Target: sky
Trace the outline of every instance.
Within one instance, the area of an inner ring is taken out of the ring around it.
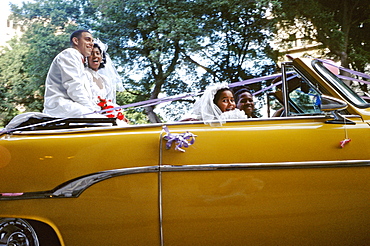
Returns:
[[[3,16],[8,16],[8,15],[10,11],[9,3],[12,3],[17,5],[21,5],[23,1],[24,2],[29,2],[29,0],[0,0],[0,6],[1,18],[5,17]]]
[[[8,16],[10,11],[9,3],[18,4],[16,5],[20,5],[26,0],[0,0],[0,14],[1,12],[0,18],[2,19]],[[27,3],[27,0],[26,1]]]

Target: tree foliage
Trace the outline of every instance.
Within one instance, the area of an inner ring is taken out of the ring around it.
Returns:
[[[26,31],[20,40],[11,43],[12,48],[0,56],[0,61],[3,65],[0,71],[2,77],[0,83],[9,86],[2,89],[7,91],[3,96],[3,112],[10,109],[14,111],[14,105],[25,107],[29,111],[40,111],[42,107],[43,86],[48,69],[54,57],[62,50],[68,47],[68,37],[72,31],[82,28],[92,30],[94,36],[108,44],[108,51],[122,77],[126,91],[118,94],[117,102],[123,104],[204,89],[206,85],[212,82],[224,81],[233,82],[272,71],[274,67],[271,50],[268,44],[273,21],[266,19],[267,6],[263,0],[246,1],[236,0],[129,0],[125,1],[117,0],[39,0],[19,6],[12,5],[13,18],[24,26]],[[155,106],[149,106],[144,109],[150,122],[160,122],[164,117],[155,112]],[[142,109],[130,112],[134,122],[143,122]],[[186,105],[187,101],[178,103]],[[13,76],[11,81],[8,76]],[[166,110],[170,114],[172,110]]]
[[[13,44],[13,48],[10,53],[10,48],[5,48],[1,56],[0,63],[0,102],[1,116],[4,122],[8,121],[17,114],[17,112],[22,105],[23,97],[28,96],[25,92],[24,87],[29,85],[29,81],[30,79],[28,74],[24,68],[25,59],[29,50],[28,48],[16,43],[15,38],[9,42]]]
[[[271,61],[267,64],[254,62],[264,57],[265,62],[271,54],[268,43],[268,33],[273,24],[265,19],[266,7],[260,1],[218,0],[214,1],[204,0],[191,1],[187,0],[147,0],[111,1],[93,0],[103,16],[94,28],[100,37],[112,47],[116,58],[120,57],[119,65],[124,68],[125,86],[128,90],[140,91],[140,98],[155,99],[162,93],[169,95],[192,91],[194,87],[202,89],[211,82],[225,81],[234,82],[271,70]],[[154,114],[153,107],[145,107],[146,111],[151,122],[159,122],[159,118]],[[140,71],[140,78],[134,82],[132,78],[132,71]],[[199,74],[197,69],[202,69]],[[252,71],[248,70],[253,67]]]
[[[297,32],[301,32],[309,39],[314,39],[320,42],[330,50],[329,56],[340,61],[342,66],[347,67],[351,67],[359,71],[364,71],[370,59],[370,43],[369,39],[370,25],[370,2],[361,0],[280,0],[278,5],[275,5],[274,12],[282,25],[291,29],[295,27]],[[296,27],[297,18],[301,27]]]
[[[201,48],[198,43],[198,39],[203,35],[201,28],[197,21],[199,19],[194,12],[194,2],[187,1],[183,0],[179,1],[173,0],[165,1],[161,0],[149,1],[145,1],[129,0],[124,2],[120,1],[100,1],[96,0],[94,2],[102,13],[102,17],[94,29],[103,40],[108,43],[113,55],[117,58],[118,63],[124,70],[125,88],[142,99],[157,99],[161,92],[167,95],[177,93],[181,90],[185,92],[187,85],[176,73],[183,63],[181,55],[184,52],[198,50]],[[145,108],[147,114],[151,122],[160,122],[160,119],[154,111],[154,106],[150,106]],[[139,71],[138,75],[139,79],[133,80],[132,71]],[[176,86],[172,88],[173,82],[176,81]]]
[[[22,36],[13,38],[8,44],[11,48],[4,48],[0,57],[0,83],[5,85],[6,88],[1,105],[5,112],[10,112],[2,115],[3,124],[5,124],[15,115],[25,111],[33,111],[40,112],[43,108],[43,99],[45,79],[50,65],[55,56],[61,51],[69,46],[69,32],[76,29],[76,25],[66,25],[71,22],[68,15],[72,10],[63,12],[60,8],[60,1],[42,1],[35,3],[24,3],[22,7],[12,5],[12,18],[17,26],[21,26],[24,31]]]
[[[275,69],[275,65],[272,61],[277,59],[269,44],[275,21],[267,18],[266,15],[269,5],[263,1],[245,1],[241,0],[227,1],[214,1],[204,0],[199,3],[205,7],[202,8],[203,13],[204,25],[203,29],[207,29],[210,35],[206,36],[202,41],[206,44],[198,54],[207,65],[205,65],[207,73],[202,77],[207,81],[211,80],[218,81],[226,81],[230,83],[248,79],[254,77],[272,73]],[[191,62],[198,64],[198,61],[191,60]],[[203,82],[203,86],[207,84]]]

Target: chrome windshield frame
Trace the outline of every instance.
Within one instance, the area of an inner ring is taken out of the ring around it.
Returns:
[[[318,60],[312,60],[311,64],[315,71],[326,81],[331,85],[332,85],[337,92],[341,95],[349,102],[355,106],[359,108],[368,108],[370,107],[370,103],[368,103],[364,100],[358,95],[346,84],[340,79],[327,69],[323,64],[323,63]]]

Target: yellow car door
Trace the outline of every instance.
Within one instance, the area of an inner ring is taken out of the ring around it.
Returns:
[[[354,107],[349,108],[345,117],[341,116],[337,111],[346,107],[347,103],[340,100],[341,96],[307,67],[300,66],[288,74],[283,71],[283,86],[271,93],[282,105],[280,117],[264,118],[230,122],[218,127],[213,127],[202,122],[168,125],[168,132],[164,132],[161,154],[161,219],[162,243],[166,245],[365,245],[370,239],[368,231],[370,218],[370,184],[368,180],[370,176],[370,126],[363,120],[369,116]],[[192,135],[196,136],[193,144],[184,149],[185,153],[174,149],[176,144],[180,145]],[[333,111],[333,117],[323,111]],[[331,97],[324,96],[322,92],[328,93]],[[171,148],[167,150],[169,144],[173,139]],[[341,89],[342,95],[347,91]]]
[[[166,148],[163,142],[161,170],[162,218],[163,241],[165,245],[291,245],[321,245],[329,242],[336,245],[361,245],[369,240],[368,227],[370,219],[369,201],[370,197],[369,142],[369,126],[357,118],[353,119],[357,125],[343,125],[325,124],[325,117],[305,117],[297,119],[291,118],[261,119],[227,123],[220,127],[211,127],[201,123],[195,124],[169,125],[168,130],[173,134],[181,134],[188,131],[197,136],[195,142],[182,152]],[[343,148],[339,145],[344,138],[346,130],[352,141]]]

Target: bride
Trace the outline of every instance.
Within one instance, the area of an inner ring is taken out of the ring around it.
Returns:
[[[100,42],[98,43],[94,43],[93,49],[90,56],[86,59],[88,64],[86,70],[90,81],[92,81],[91,85],[91,89],[92,97],[95,103],[100,106],[102,110],[119,106],[116,103],[116,83],[122,87],[121,83],[120,78],[109,57],[106,51],[106,46]],[[102,113],[106,116],[110,118],[116,118],[123,121],[128,122],[128,121],[124,116],[121,110],[115,110]]]

